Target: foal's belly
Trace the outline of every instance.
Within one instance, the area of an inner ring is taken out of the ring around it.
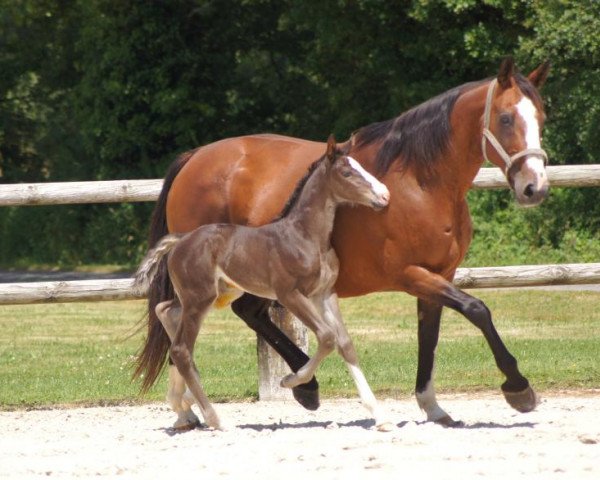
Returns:
[[[214,304],[214,308],[223,308],[228,306],[240,297],[246,292],[266,299],[276,300],[276,296],[272,289],[257,284],[253,284],[233,279],[234,275],[228,275],[222,268],[217,267],[216,274],[218,296]]]

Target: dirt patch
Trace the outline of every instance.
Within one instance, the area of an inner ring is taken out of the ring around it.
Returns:
[[[0,412],[2,431],[0,454],[0,477],[21,478],[49,477],[60,478],[110,477],[137,478],[203,478],[270,479],[309,478],[314,479],[359,478],[462,478],[493,478],[600,479],[600,395],[599,391],[574,394],[546,395],[536,411],[521,415],[508,407],[499,394],[439,395],[440,404],[455,418],[465,422],[463,428],[445,428],[424,421],[414,399],[382,402],[399,428],[385,434],[374,430],[373,423],[356,400],[325,400],[318,412],[307,412],[292,402],[270,402],[215,405],[219,413],[233,428],[225,433],[201,429],[177,435],[169,428],[175,418],[166,405],[127,406]]]

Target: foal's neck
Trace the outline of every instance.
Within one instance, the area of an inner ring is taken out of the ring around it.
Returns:
[[[296,202],[285,219],[299,229],[302,230],[304,235],[313,239],[319,239],[320,246],[325,250],[329,248],[331,235],[337,203],[329,187],[328,170],[325,159],[315,170],[311,175],[304,186]]]

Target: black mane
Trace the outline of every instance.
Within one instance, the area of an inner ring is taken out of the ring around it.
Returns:
[[[409,110],[398,117],[385,121],[372,124],[362,128],[356,132],[356,144],[359,148],[383,139],[383,143],[377,153],[375,166],[377,175],[385,174],[394,160],[401,156],[404,166],[416,166],[427,172],[447,148],[451,131],[449,117],[456,101],[467,85],[454,88],[431,99]]]
[[[360,148],[384,140],[377,153],[375,164],[376,173],[380,176],[385,174],[396,159],[400,159],[404,167],[414,166],[421,175],[427,176],[437,161],[442,158],[447,149],[451,133],[450,115],[459,96],[466,91],[470,90],[490,80],[490,79],[467,83],[447,91],[405,112],[398,117],[366,126],[358,130],[355,134],[356,146]],[[514,78],[522,92],[538,105],[542,105],[541,97],[534,86],[522,74],[515,74]]]
[[[287,216],[293,208],[299,198],[302,191],[308,180],[318,167],[323,161],[327,157],[324,155],[318,159],[310,165],[305,175],[300,179],[295,188],[293,192],[290,196],[286,204],[282,210],[279,214],[273,221],[277,221]]]

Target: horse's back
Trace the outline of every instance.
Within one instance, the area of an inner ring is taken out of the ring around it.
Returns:
[[[325,150],[325,144],[296,138],[270,134],[260,134],[226,139],[201,147],[194,153],[175,179],[169,193],[167,204],[167,221],[170,232],[185,232],[208,223],[230,223],[254,225],[262,225],[272,220],[283,208],[296,184],[306,172],[309,165],[322,156]]]

